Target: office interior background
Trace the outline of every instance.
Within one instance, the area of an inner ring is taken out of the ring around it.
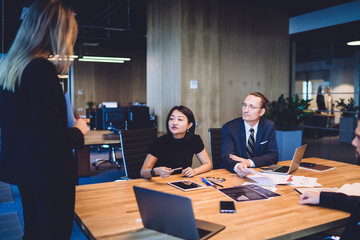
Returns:
[[[360,47],[346,45],[351,41],[360,40],[360,1],[340,0],[287,0],[124,0],[64,0],[74,8],[79,26],[79,33],[75,48],[76,58],[67,76],[62,79],[65,91],[69,92],[75,110],[79,115],[86,116],[87,102],[94,102],[94,108],[104,102],[115,102],[121,107],[146,104],[150,109],[150,114],[155,115],[159,133],[165,133],[165,120],[169,110],[175,105],[186,105],[194,112],[198,125],[196,132],[201,136],[209,154],[210,150],[208,128],[218,128],[231,119],[241,116],[241,103],[249,92],[260,91],[273,102],[282,94],[286,97],[298,95],[301,99],[312,99],[308,109],[312,114],[298,127],[302,132],[302,143],[309,145],[304,157],[318,157],[333,160],[354,163],[354,153],[351,143],[356,123],[357,111],[344,126],[350,127],[342,130],[341,121],[343,112],[336,105],[337,100],[354,98],[355,106],[359,106],[360,56]],[[21,18],[30,4],[31,0],[1,0],[1,54],[6,54],[21,23]],[[89,62],[80,60],[87,56],[118,57],[131,58],[123,63]],[[332,104],[326,103],[326,110],[319,111],[316,101],[319,85],[325,100],[332,99]],[[85,239],[80,229],[73,231],[72,239]],[[21,207],[16,203],[16,211],[21,214]],[[326,86],[330,89],[331,95],[325,92]],[[90,180],[84,179],[80,184]]]
[[[249,92],[260,91],[273,102],[282,94],[286,97],[297,95],[303,99],[312,99],[308,110],[321,117],[308,118],[299,128],[303,130],[302,143],[309,143],[306,156],[319,157],[335,160],[353,162],[353,151],[351,145],[355,124],[345,131],[349,136],[345,139],[340,138],[341,112],[335,103],[342,98],[346,100],[353,98],[356,106],[359,106],[359,46],[347,46],[348,41],[360,40],[360,1],[320,0],[316,1],[216,0],[115,0],[92,1],[66,1],[74,8],[79,26],[79,33],[75,48],[76,58],[68,75],[63,80],[65,90],[69,92],[75,110],[79,115],[86,116],[87,103],[93,101],[95,106],[104,102],[117,102],[119,107],[127,107],[137,103],[149,105],[151,115],[155,115],[159,132],[166,132],[165,119],[172,106],[183,104],[193,110],[198,124],[197,133],[201,135],[209,153],[208,128],[220,127],[226,122],[241,115],[241,103]],[[1,0],[1,52],[6,54],[21,22],[21,16],[32,1],[26,0]],[[317,112],[316,96],[320,85],[324,97],[330,96],[325,90],[327,86],[331,90],[332,106],[321,112]],[[122,63],[87,62],[79,60],[86,56],[126,57],[131,59]]]

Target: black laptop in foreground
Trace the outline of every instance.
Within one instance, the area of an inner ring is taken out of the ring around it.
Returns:
[[[194,219],[194,215],[191,201],[189,198],[181,196],[134,186],[134,190],[138,206],[144,227],[150,229],[164,233],[181,238],[194,240],[203,239],[207,239],[224,229],[225,226],[201,220]]]

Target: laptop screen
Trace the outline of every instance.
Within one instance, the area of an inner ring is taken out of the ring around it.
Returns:
[[[140,213],[144,227],[157,231],[185,239],[206,239],[223,230],[226,226],[206,221],[195,219],[194,216],[191,200],[189,198],[181,196],[134,186],[134,190]]]
[[[140,213],[144,227],[178,237],[188,239],[199,239],[196,226],[196,222],[194,216],[191,201],[189,198],[148,189],[138,187],[134,186],[134,190]]]

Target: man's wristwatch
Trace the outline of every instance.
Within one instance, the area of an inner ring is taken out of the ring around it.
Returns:
[[[154,169],[153,167],[150,171],[151,176],[153,177],[157,176],[154,171]]]

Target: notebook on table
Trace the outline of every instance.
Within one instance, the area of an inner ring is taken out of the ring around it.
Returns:
[[[307,146],[307,144],[304,145],[297,148],[296,149],[291,162],[290,166],[273,165],[266,167],[261,168],[261,172],[269,173],[284,174],[289,174],[297,170],[299,167],[304,154]]]
[[[225,226],[201,220],[195,219],[194,216],[191,200],[189,198],[185,197],[134,186],[133,188],[144,227],[150,229],[185,239],[207,239],[224,229]]]
[[[314,171],[321,172],[327,171],[335,169],[335,167],[319,164],[315,163],[311,163],[303,162],[300,164],[300,168],[301,168]]]

